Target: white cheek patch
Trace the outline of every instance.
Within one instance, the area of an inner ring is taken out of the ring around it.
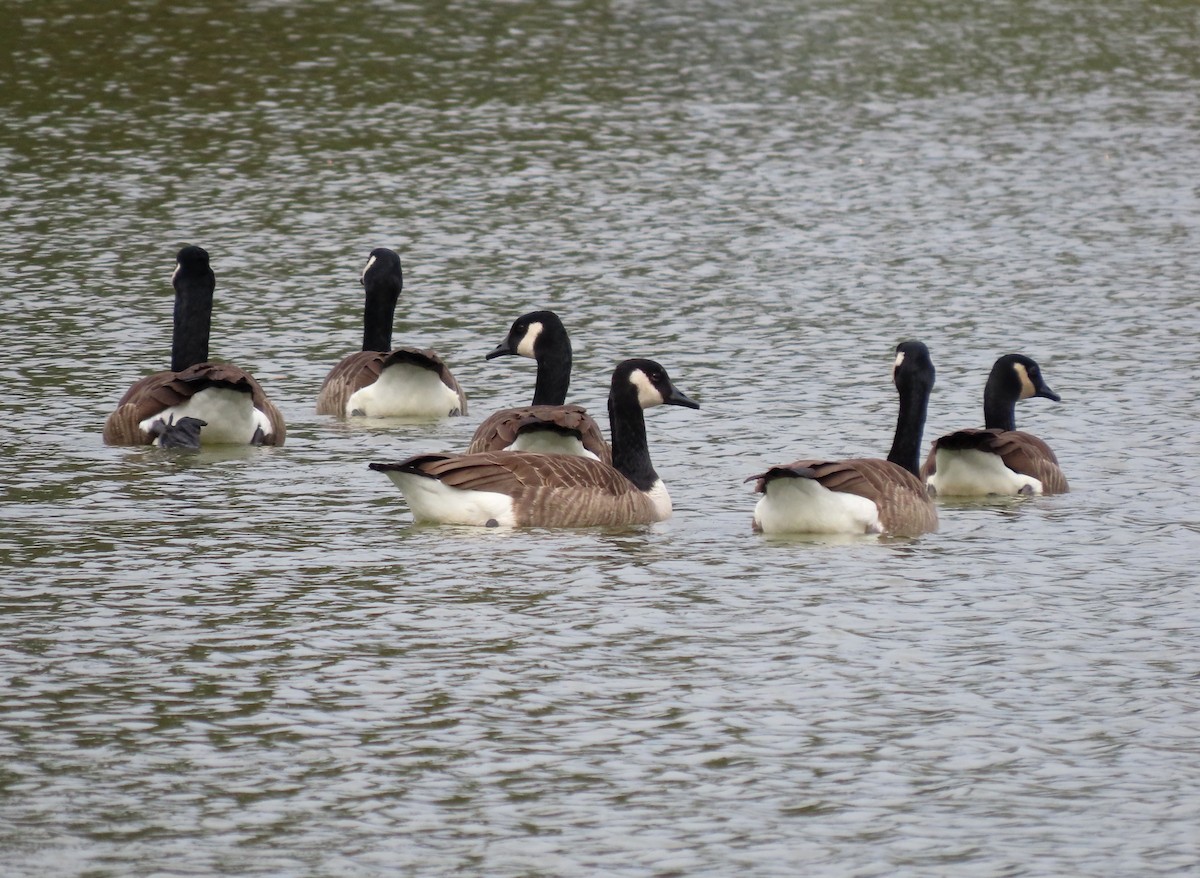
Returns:
[[[1013,367],[1018,377],[1021,387],[1020,399],[1027,399],[1035,396],[1037,391],[1033,383],[1029,377],[1025,365],[1021,363],[1015,363]]]
[[[532,322],[517,346],[517,354],[532,359],[537,359],[534,350],[537,340],[544,328],[542,322]]]
[[[653,384],[642,370],[636,369],[630,374],[629,381],[637,388],[639,405],[644,409],[664,404],[664,399],[661,393]]]
[[[904,361],[905,355],[903,351],[897,353],[892,369],[892,377],[893,383],[895,383],[896,375],[899,369]]]
[[[181,265],[177,262],[176,266],[171,276],[171,284],[174,285],[177,277],[181,270]]]
[[[365,276],[377,260],[377,256],[371,255],[360,276],[360,282],[365,282]]]

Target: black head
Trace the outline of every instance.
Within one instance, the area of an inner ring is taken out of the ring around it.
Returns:
[[[612,380],[612,396],[633,392],[642,409],[664,404],[681,406],[699,410],[699,404],[689,398],[674,386],[664,368],[656,361],[645,359],[630,359],[622,362],[615,368]]]
[[[892,371],[893,381],[898,390],[919,389],[927,392],[932,390],[935,381],[936,373],[927,345],[919,341],[911,340],[897,344],[896,355]]]
[[[403,286],[403,281],[400,257],[393,250],[381,247],[372,250],[360,277],[360,283],[369,289],[373,286],[384,285],[393,285],[397,293]]]
[[[1058,402],[1062,399],[1046,383],[1036,362],[1030,358],[1020,354],[1008,354],[999,358],[994,365],[988,379],[985,397],[989,391],[996,393],[1000,398],[1016,400],[1040,397]]]
[[[210,280],[214,278],[210,265],[208,251],[198,246],[188,245],[179,250],[177,256],[177,264],[171,278],[173,286],[182,281],[192,281],[200,279]]]
[[[553,350],[562,350],[565,346],[565,353],[570,354],[570,344],[569,337],[560,319],[553,311],[540,310],[524,314],[513,323],[506,338],[490,353],[484,358],[488,360],[507,355],[516,355],[528,357],[536,360]]]

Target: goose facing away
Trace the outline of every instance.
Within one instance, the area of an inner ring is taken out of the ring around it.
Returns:
[[[505,339],[487,356],[488,360],[511,355],[529,357],[537,361],[537,375],[532,405],[497,411],[484,420],[477,429],[468,448],[468,453],[503,450],[579,455],[611,463],[611,450],[596,422],[583,407],[565,404],[572,368],[572,350],[569,336],[561,320],[553,311],[541,310],[523,315],[513,323]]]
[[[639,525],[667,519],[672,510],[669,494],[653,467],[648,450],[643,409],[662,404],[699,408],[698,404],[676,389],[662,365],[647,359],[632,359],[621,362],[613,372],[608,404],[612,435],[612,465],[581,456],[504,451],[465,454],[426,454],[397,463],[372,463],[369,468],[385,473],[404,494],[416,522],[487,526],[579,527]]]
[[[1038,396],[1057,402],[1061,399],[1046,383],[1036,362],[1021,354],[1007,354],[996,361],[985,384],[984,397],[985,428],[981,429],[964,429],[945,435],[934,441],[920,473],[932,493],[938,496],[968,496],[1067,493],[1069,487],[1055,454],[1039,437],[1015,429],[1015,405],[1020,400]]]
[[[164,444],[170,447],[197,447],[201,441],[205,444],[283,445],[287,434],[283,418],[252,375],[234,365],[207,361],[215,280],[206,250],[188,245],[179,251],[172,279],[175,297],[171,368],[142,378],[129,388],[105,422],[102,439],[108,445],[133,445]]]
[[[926,346],[917,340],[898,344],[892,379],[899,394],[900,406],[892,447],[887,459],[801,460],[747,478],[756,481],[755,490],[763,495],[756,505],[753,520],[754,529],[768,534],[787,533],[826,534],[881,534],[914,536],[938,529],[937,510],[917,475],[921,438],[936,372]]]
[[[360,277],[365,293],[362,350],[345,357],[329,371],[319,392],[316,413],[345,417],[360,416],[377,418],[398,417],[428,419],[467,414],[467,403],[465,394],[443,361],[434,351],[409,347],[391,348],[395,309],[403,286],[400,257],[388,248],[375,248],[371,253]]]

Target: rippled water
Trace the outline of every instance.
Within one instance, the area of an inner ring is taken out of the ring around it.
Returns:
[[[870,3],[592,2],[538,4],[38,2],[12,3],[0,108],[3,451],[0,551],[0,871],[7,875],[796,875],[1187,875],[1200,866],[1200,503],[1194,498],[1200,341],[1196,278],[1200,257],[1200,15],[1192,3]],[[465,445],[478,418],[531,395],[531,364],[482,361],[518,314],[535,306],[559,309],[576,341],[574,398],[601,413],[609,369],[624,355],[655,356],[702,409],[650,412],[651,452],[675,499],[676,517],[647,530],[555,533],[413,527],[400,495],[365,463]],[[1055,445],[1074,492],[1027,502],[943,505],[941,532],[915,541],[765,539],[750,533],[750,474],[801,455],[885,454],[895,413],[890,351],[902,337],[926,340],[940,369],[927,433],[978,424],[985,372],[1003,351],[1033,355],[1064,402],[1023,402],[1017,419]],[[213,353],[254,370],[290,422],[285,448],[180,454],[102,446],[99,427],[121,391],[168,359],[173,253],[185,241],[209,248],[218,277]],[[407,281],[396,340],[438,347],[469,392],[472,416],[432,425],[349,426],[311,414],[322,375],[360,340],[358,271],[374,245],[401,251]]]

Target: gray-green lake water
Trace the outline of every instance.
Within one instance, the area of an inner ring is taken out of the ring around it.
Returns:
[[[600,2],[144,2],[19,0],[5,4],[0,75],[0,490],[0,873],[7,875],[1192,876],[1200,866],[1200,418],[1200,8],[1194,2]],[[413,527],[401,496],[367,462],[464,446],[481,417],[532,394],[532,363],[483,360],[518,314],[552,306],[571,329],[577,355],[572,397],[601,414],[610,367],[624,356],[654,356],[703,408],[649,413],[651,453],[676,502],[672,521],[628,532],[505,532]],[[941,531],[916,541],[766,539],[750,533],[750,473],[803,456],[885,455],[894,421],[891,349],[910,336],[928,343],[939,371],[926,437],[979,422],[981,386],[994,358],[1013,349],[1035,357],[1063,403],[1023,402],[1017,420],[1056,448],[1074,492],[1025,502],[943,505]],[[183,242],[209,248],[218,280],[212,353],[254,371],[290,422],[286,447],[182,454],[102,446],[101,423],[130,382],[168,362],[173,256]],[[322,375],[361,340],[359,273],[370,248],[398,249],[407,276],[395,341],[438,348],[469,392],[471,416],[431,425],[347,425],[312,413]]]

